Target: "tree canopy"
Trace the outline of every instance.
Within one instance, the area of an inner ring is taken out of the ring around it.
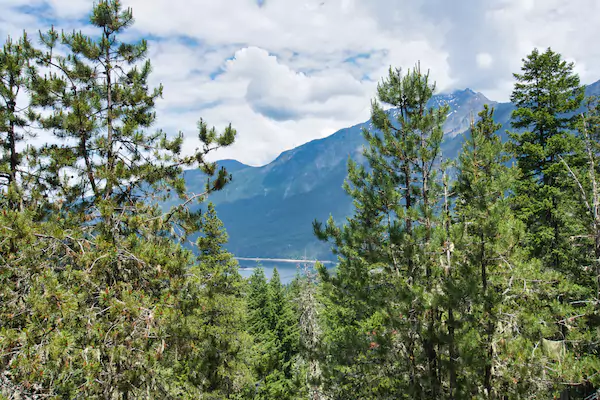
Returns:
[[[508,142],[503,142],[494,107],[486,104],[463,134],[462,148],[456,160],[443,159],[442,146],[448,106],[431,105],[436,85],[419,64],[409,69],[391,68],[379,84],[371,108],[371,124],[362,131],[365,142],[361,159],[349,159],[344,189],[353,201],[353,213],[344,221],[313,222],[315,237],[329,243],[339,262],[333,270],[317,263],[315,272],[307,268],[288,285],[274,267],[270,280],[259,265],[247,280],[241,277],[237,260],[227,249],[228,234],[210,197],[235,178],[209,157],[213,151],[233,145],[238,132],[230,125],[218,130],[200,118],[195,131],[200,147],[192,151],[184,134],[155,130],[155,105],[162,95],[162,86],[149,88],[152,68],[146,39],[130,42],[133,12],[118,0],[101,0],[93,5],[87,32],[50,30],[39,34],[39,49],[26,33],[17,39],[9,37],[0,51],[0,398],[105,399],[491,399],[584,398],[600,391],[600,182],[600,108],[597,98],[586,99],[575,68],[555,52],[534,50],[524,60],[511,97],[515,107]],[[199,192],[189,192],[183,176],[185,169],[200,169],[204,184]],[[36,147],[28,139],[41,131],[48,141]]]

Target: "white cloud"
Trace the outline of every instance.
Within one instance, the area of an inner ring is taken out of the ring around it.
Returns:
[[[170,131],[181,130],[191,135],[187,149],[194,146],[195,122],[200,117],[221,128],[231,122],[240,132],[235,147],[218,154],[255,165],[270,161],[280,152],[368,118],[370,98],[374,95],[375,86],[390,66],[410,68],[420,59],[422,68],[431,70],[431,78],[437,81],[439,91],[469,87],[494,100],[507,101],[513,86],[512,72],[519,71],[521,60],[535,46],[543,48],[549,46],[575,62],[583,81],[587,83],[600,79],[600,48],[591,45],[600,33],[596,19],[600,12],[600,1],[580,0],[577,5],[561,0],[464,0],[457,2],[442,0],[301,0],[267,0],[260,3],[250,0],[196,0],[123,0],[124,6],[132,6],[136,23],[126,39],[148,36],[153,67],[152,84],[164,83],[164,98],[157,103],[158,126]],[[18,35],[24,27],[32,34],[53,24],[66,30],[86,28],[80,21],[89,13],[89,0],[1,0],[3,12],[0,16],[0,35]]]
[[[196,80],[181,73],[182,78],[175,83],[174,90],[165,90],[164,98],[159,104],[159,111],[164,111],[161,122],[170,131],[175,131],[182,126],[193,127],[199,116],[221,129],[231,122],[239,133],[238,140],[232,149],[221,151],[218,157],[235,158],[254,165],[269,162],[282,151],[318,137],[329,135],[339,128],[368,118],[368,100],[374,90],[374,83],[364,83],[357,80],[349,73],[342,70],[318,73],[310,75],[295,71],[279,62],[276,56],[270,55],[263,49],[249,47],[237,51],[233,58],[224,63],[222,73],[213,80],[202,78]],[[183,97],[187,99],[193,98],[199,107],[172,113],[173,105],[185,106],[177,99]],[[190,139],[189,151],[199,144],[195,140]],[[170,53],[164,53],[164,60],[169,59]]]
[[[476,61],[478,66],[483,69],[486,69],[491,67],[493,62],[493,58],[489,53],[483,52],[482,53],[478,53],[476,57]]]
[[[295,71],[279,62],[275,56],[270,55],[264,50],[254,47],[241,49],[236,53],[235,58],[227,62],[226,73],[221,81],[228,79],[239,80],[245,80],[249,83],[244,97],[254,111],[277,121],[294,120],[314,116],[337,118],[351,116],[357,104],[360,105],[367,93],[366,86],[343,70],[329,70],[310,75]]]

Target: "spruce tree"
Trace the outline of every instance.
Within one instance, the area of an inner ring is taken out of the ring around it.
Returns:
[[[259,335],[268,331],[270,326],[268,310],[269,297],[268,284],[263,267],[257,266],[249,279],[248,296],[248,304],[250,321],[249,330],[254,335]]]
[[[291,303],[290,293],[282,286],[277,268],[274,268],[272,277],[269,282],[270,292],[270,300],[269,305],[272,318],[271,326],[276,335],[276,339],[278,358],[278,368],[283,372],[286,379],[290,381],[294,379],[293,369],[299,349],[299,337],[298,322],[292,308]]]
[[[183,330],[176,335],[182,342],[178,345],[189,352],[189,358],[184,353],[174,358],[175,374],[180,378],[187,375],[189,384],[199,389],[198,394],[208,398],[228,398],[247,389],[251,379],[251,371],[247,366],[250,337],[246,331],[246,306],[243,296],[243,281],[238,272],[238,264],[231,254],[223,248],[228,239],[222,223],[218,218],[213,204],[209,203],[201,222],[201,235],[197,241],[198,256],[196,264],[189,269],[189,276],[182,298],[182,316],[184,320],[172,320],[173,325]]]
[[[584,94],[579,78],[573,71],[574,65],[563,60],[560,54],[553,52],[550,48],[542,53],[535,49],[523,61],[522,74],[513,74],[517,81],[510,99],[517,106],[512,115],[512,126],[523,131],[510,134],[513,151],[522,174],[522,178],[515,187],[515,204],[518,209],[518,215],[527,225],[526,243],[532,257],[540,258],[547,267],[562,271],[569,271],[575,278],[579,278],[578,264],[582,262],[571,238],[580,235],[579,215],[582,211],[578,201],[574,201],[574,188],[560,159],[566,157],[573,163],[577,163],[577,152],[580,148],[580,141],[572,131],[574,127],[574,112],[580,107]]]
[[[563,60],[561,55],[548,49],[542,54],[536,48],[524,61],[521,74],[514,74],[517,81],[511,99],[517,107],[513,114],[513,127],[522,129],[522,133],[511,133],[512,148],[522,175],[514,190],[514,203],[517,217],[526,222],[527,234],[524,242],[528,251],[531,263],[538,259],[542,262],[543,272],[555,271],[556,283],[545,288],[541,302],[550,314],[539,317],[550,324],[538,331],[544,343],[552,343],[561,348],[561,362],[552,366],[552,371],[556,381],[546,385],[554,388],[574,386],[579,387],[587,381],[591,367],[587,355],[595,352],[589,346],[594,341],[590,338],[596,334],[593,321],[589,319],[589,301],[595,291],[594,273],[586,266],[591,263],[592,253],[584,250],[594,248],[586,223],[589,219],[586,208],[580,197],[580,190],[569,169],[586,170],[584,137],[576,132],[576,111],[580,108],[584,94],[579,78],[573,71],[574,65]],[[534,333],[534,324],[528,327]]]
[[[298,325],[288,297],[281,283],[278,271],[274,268],[272,277],[267,284],[262,267],[255,271],[250,279],[250,289],[248,301],[251,323],[251,330],[255,339],[255,367],[257,383],[254,398],[261,399],[279,398],[284,399],[293,399],[300,398],[304,388],[301,382],[301,378],[296,372],[297,357],[299,350],[299,334]]]
[[[265,379],[274,368],[274,350],[275,334],[271,328],[270,296],[269,287],[263,268],[259,266],[253,271],[248,283],[248,298],[247,302],[248,312],[248,330],[251,334],[254,342],[252,348],[252,362],[255,380],[255,385],[254,396],[258,396],[259,392],[263,392],[266,385]]]

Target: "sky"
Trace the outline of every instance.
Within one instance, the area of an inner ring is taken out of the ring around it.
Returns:
[[[512,73],[520,70],[522,59],[536,47],[542,49],[550,47],[574,63],[583,83],[600,80],[600,47],[596,44],[600,33],[600,0],[282,0],[122,0],[123,6],[132,7],[135,23],[126,36],[131,41],[148,38],[150,59],[153,66],[151,85],[164,84],[163,98],[158,102],[156,127],[172,133],[184,132],[187,150],[197,147],[196,123],[200,117],[220,130],[230,123],[238,132],[236,144],[215,154],[214,159],[233,158],[250,165],[265,165],[282,152],[312,140],[327,136],[341,129],[367,120],[377,84],[390,67],[410,68],[419,60],[421,68],[429,69],[440,93],[469,87],[496,101],[508,101],[514,81]],[[53,25],[60,29],[95,32],[87,22],[92,0],[0,0],[0,37],[17,36],[25,29],[32,35]]]

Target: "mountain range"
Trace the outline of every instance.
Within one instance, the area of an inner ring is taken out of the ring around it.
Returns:
[[[239,257],[282,258],[298,259],[303,258],[329,260],[334,259],[328,244],[320,242],[313,235],[312,220],[326,221],[331,214],[337,222],[343,222],[353,211],[352,201],[341,188],[347,173],[347,162],[349,157],[359,162],[364,162],[362,151],[365,141],[361,133],[362,128],[369,128],[370,120],[351,127],[342,129],[325,138],[314,140],[282,153],[272,163],[259,167],[252,167],[233,160],[222,160],[217,163],[233,175],[233,181],[221,191],[213,194],[210,199],[215,205],[219,216],[223,222],[229,235],[228,250]],[[453,159],[457,157],[469,128],[471,115],[476,116],[486,103],[495,108],[495,121],[503,125],[498,134],[506,141],[506,130],[510,128],[510,116],[515,107],[512,103],[499,103],[488,99],[481,93],[467,89],[431,97],[429,105],[435,107],[447,104],[450,109],[444,126],[445,138],[442,145],[442,154],[445,159]],[[197,170],[187,170],[184,175],[189,191],[200,192],[205,181],[201,172]],[[600,95],[600,81],[586,87],[586,95]]]

